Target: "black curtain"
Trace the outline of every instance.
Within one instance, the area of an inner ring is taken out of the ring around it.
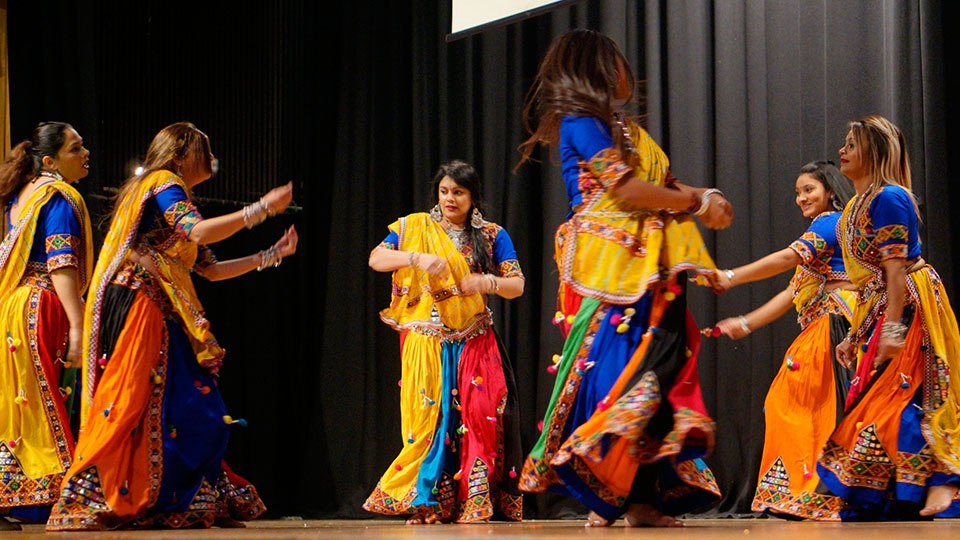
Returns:
[[[958,158],[947,151],[958,139],[957,69],[945,51],[957,43],[946,25],[957,17],[953,2],[900,0],[755,2],[590,0],[448,43],[449,1],[270,2],[245,6],[223,0],[116,2],[93,0],[84,4],[12,2],[8,11],[12,137],[20,141],[39,120],[72,122],[94,154],[91,175],[80,186],[97,220],[109,211],[109,197],[160,127],[187,119],[208,133],[224,169],[196,190],[201,212],[210,216],[234,210],[276,184],[295,181],[295,204],[286,214],[213,247],[221,260],[266,248],[291,223],[301,232],[300,250],[278,268],[219,283],[196,283],[216,335],[228,351],[220,385],[232,414],[250,424],[233,432],[228,458],[234,470],[254,481],[274,517],[371,517],[359,507],[400,447],[398,336],[377,318],[389,299],[389,276],[368,269],[367,256],[396,217],[429,208],[429,180],[440,161],[457,157],[473,162],[482,174],[488,218],[508,228],[528,282],[521,299],[492,301],[496,325],[516,368],[525,445],[532,446],[554,379],[545,369],[562,344],[552,320],[557,282],[552,241],[566,204],[558,169],[548,153],[515,171],[522,131],[522,100],[548,42],[571,27],[592,27],[618,40],[642,80],[645,100],[633,109],[668,153],[674,173],[686,183],[721,188],[737,209],[732,228],[704,234],[720,267],[740,265],[791,243],[806,227],[792,195],[798,167],[810,160],[836,157],[848,120],[873,112],[887,116],[905,131],[924,222],[925,257],[937,268],[952,298],[958,293],[960,259],[949,238],[958,233]],[[709,460],[725,497],[705,515],[749,514],[763,438],[762,399],[798,326],[787,316],[741,341],[708,340],[699,363],[704,396],[718,426],[717,448]],[[691,290],[691,306],[700,325],[757,307],[787,284],[786,274],[716,297],[706,289]],[[540,496],[527,498],[528,517],[558,517],[583,510],[560,498]]]

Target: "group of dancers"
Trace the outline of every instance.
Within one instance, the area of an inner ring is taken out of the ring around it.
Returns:
[[[223,460],[230,431],[234,423],[217,387],[217,374],[225,354],[213,334],[192,282],[191,273],[216,281],[275,266],[296,251],[297,233],[291,226],[274,245],[249,256],[220,262],[208,246],[285,210],[292,200],[292,183],[273,189],[255,203],[227,215],[204,219],[191,200],[191,188],[213,176],[217,164],[207,135],[186,121],[167,126],[154,136],[141,168],[121,186],[113,205],[109,228],[98,254],[94,253],[89,212],[74,184],[88,174],[90,154],[77,130],[63,122],[38,124],[28,139],[15,146],[0,169],[0,200],[4,213],[4,234],[0,249],[0,323],[5,341],[0,353],[0,506],[0,527],[20,527],[16,522],[45,523],[47,531],[236,526],[266,511],[254,486],[231,470]]]
[[[396,219],[368,259],[372,270],[392,273],[392,302],[379,316],[401,335],[400,415],[404,446],[362,506],[373,513],[407,516],[408,524],[524,519],[523,493],[555,492],[573,497],[588,509],[587,526],[682,526],[679,517],[719,501],[721,489],[704,459],[713,449],[716,427],[701,397],[697,363],[702,333],[687,306],[687,288],[694,282],[720,292],[793,269],[789,286],[754,311],[716,323],[716,332],[737,340],[796,307],[801,332],[788,349],[765,402],[766,433],[753,510],[813,520],[902,520],[956,517],[960,512],[960,392],[949,377],[960,361],[960,334],[943,283],[921,256],[918,212],[903,133],[881,116],[850,121],[838,162],[814,161],[800,168],[795,200],[811,225],[790,246],[741,267],[719,270],[701,238],[698,225],[719,231],[732,223],[734,209],[719,190],[693,187],[674,178],[667,155],[640,126],[618,109],[634,94],[634,74],[615,41],[593,30],[573,30],[554,40],[543,59],[523,111],[529,138],[520,145],[520,167],[541,145],[560,162],[570,212],[554,234],[559,282],[555,322],[565,341],[549,370],[557,377],[534,447],[522,449],[515,376],[494,326],[487,295],[511,299],[523,294],[525,279],[509,232],[486,217],[480,175],[461,159],[442,163],[433,179],[434,207]],[[16,520],[46,524],[47,531],[233,526],[266,510],[253,485],[232,471],[223,459],[233,419],[216,387],[223,355],[191,281],[191,273],[216,281],[277,266],[296,251],[298,235],[292,226],[271,247],[246,257],[220,262],[208,246],[284,211],[292,200],[292,185],[280,186],[239,211],[205,220],[191,200],[191,188],[213,176],[217,165],[207,135],[188,122],[169,125],[154,137],[140,170],[119,188],[104,245],[94,254],[89,214],[74,183],[88,174],[89,153],[69,123],[41,123],[0,167],[0,196],[6,224],[0,250],[0,393],[0,509]]]
[[[523,519],[522,493],[555,492],[575,498],[588,509],[587,526],[609,526],[622,517],[627,526],[683,526],[679,517],[719,501],[721,489],[703,460],[713,448],[716,426],[703,403],[696,369],[702,332],[687,307],[686,289],[691,281],[722,293],[736,286],[794,270],[789,286],[762,306],[746,314],[720,321],[709,335],[739,339],[796,307],[801,331],[787,351],[766,398],[764,451],[752,510],[785,517],[818,520],[906,520],[954,517],[960,514],[960,444],[956,440],[960,419],[960,394],[949,378],[960,359],[960,341],[955,316],[937,272],[920,257],[918,205],[912,192],[909,161],[902,131],[883,117],[869,116],[849,123],[838,161],[815,161],[802,166],[796,181],[796,202],[811,226],[786,248],[738,268],[718,269],[697,230],[729,227],[734,209],[719,190],[686,186],[671,174],[668,157],[644,130],[617,109],[634,94],[634,76],[626,59],[613,40],[593,30],[573,30],[555,39],[543,58],[523,111],[529,137],[521,146],[521,165],[541,145],[560,161],[570,211],[554,235],[559,284],[555,321],[566,341],[549,369],[557,378],[534,447],[520,452],[512,369],[494,330],[485,296],[513,298],[522,294],[524,278],[507,230],[483,218],[481,183],[472,167],[460,161],[444,163],[434,176],[435,207],[398,219],[369,257],[372,269],[392,273],[392,302],[380,317],[400,333],[402,371],[400,412],[404,446],[363,506],[374,513],[408,516],[408,524]]]

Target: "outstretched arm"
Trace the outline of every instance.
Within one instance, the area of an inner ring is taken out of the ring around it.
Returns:
[[[231,213],[200,221],[190,230],[189,240],[199,244],[209,245],[228,238],[245,227],[250,226],[249,215],[245,217],[245,211],[249,214],[250,210],[242,209]],[[259,219],[258,223],[267,216],[272,216],[284,211],[292,201],[292,181],[271,190],[261,198],[262,203],[267,206],[261,210],[267,214]],[[249,206],[254,207],[259,202]]]
[[[708,206],[706,210],[698,217],[703,225],[711,229],[723,229],[729,226],[733,217],[733,209],[729,202],[717,191],[712,192],[703,198],[706,188],[695,188],[678,182],[671,188],[655,185],[627,176],[610,191],[616,197],[637,208],[651,208],[666,209],[678,211],[694,211],[700,209],[704,203]]]
[[[733,339],[740,339],[755,330],[772,322],[780,317],[792,307],[793,288],[788,286],[763,305],[745,315],[725,319],[716,324],[723,334]]]
[[[283,258],[295,253],[298,240],[298,236],[294,226],[291,226],[275,244],[266,250],[245,257],[223,261],[213,262],[197,272],[203,277],[211,281],[218,281],[227,279],[247,273],[255,269],[260,270],[270,266],[279,265]]]
[[[717,282],[721,290],[727,290],[736,285],[765,279],[794,268],[803,262],[799,254],[791,248],[787,247],[745,265],[729,270],[717,270]]]

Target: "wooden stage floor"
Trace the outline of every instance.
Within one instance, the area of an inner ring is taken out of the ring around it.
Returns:
[[[531,520],[519,523],[456,524],[408,526],[401,520],[284,520],[255,520],[242,529],[219,528],[196,530],[119,531],[106,533],[72,532],[46,533],[41,525],[24,525],[21,531],[0,531],[3,540],[52,539],[69,540],[103,538],[157,540],[192,539],[405,539],[485,538],[504,540],[568,538],[652,540],[841,540],[859,539],[906,540],[937,540],[960,537],[960,520],[939,520],[931,522],[871,523],[830,523],[786,521],[777,519],[686,519],[684,528],[625,528],[622,520],[608,528],[585,528],[580,520]]]

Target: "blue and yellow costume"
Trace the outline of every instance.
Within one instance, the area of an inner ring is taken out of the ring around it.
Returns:
[[[911,194],[900,186],[887,184],[869,189],[849,202],[838,227],[847,273],[859,290],[849,338],[859,347],[858,367],[847,397],[845,416],[827,442],[818,463],[818,472],[828,488],[846,502],[840,518],[844,520],[917,519],[929,486],[960,482],[960,442],[957,438],[960,427],[960,386],[952,384],[951,373],[960,373],[960,339],[956,319],[939,276],[930,265],[921,263],[917,213]],[[887,297],[882,262],[892,259],[903,259],[908,269],[902,322],[909,326],[901,353],[873,369]],[[960,499],[955,497],[951,506],[934,517],[955,517],[960,515]]]
[[[451,275],[444,279],[407,266],[393,272],[391,306],[381,311],[381,319],[401,334],[401,373],[400,406],[403,447],[364,504],[366,511],[389,515],[437,516],[442,521],[473,522],[499,517],[512,520],[522,520],[522,497],[517,488],[517,475],[523,458],[520,446],[518,407],[513,369],[494,332],[492,317],[483,294],[462,294],[457,286],[467,274],[481,272],[472,255],[473,245],[467,241],[458,249],[445,230],[426,213],[415,213],[399,219],[389,226],[390,233],[378,247],[433,254],[445,258]],[[496,275],[504,277],[523,277],[512,241],[506,230],[493,222],[484,222],[482,227]]]
[[[69,321],[52,283],[51,273],[59,269],[72,268],[76,270],[79,294],[83,293],[91,273],[93,250],[88,212],[80,194],[68,183],[39,175],[40,184],[22,205],[16,224],[10,221],[10,206],[4,209],[5,234],[0,251],[0,329],[5,340],[0,348],[0,390],[5,397],[0,400],[0,507],[12,507],[13,516],[30,521],[45,521],[48,507],[56,501],[63,476],[71,464],[76,436],[73,426],[73,405],[77,367],[66,361]]]
[[[210,249],[187,240],[191,229],[203,219],[190,199],[182,179],[169,171],[157,170],[144,177],[120,201],[98,259],[85,312],[81,433],[73,465],[62,482],[60,497],[47,524],[47,530],[99,530],[104,529],[212,526],[217,517],[252,519],[266,510],[252,485],[232,473],[223,462],[231,421],[214,379],[225,352],[213,336],[191,279],[191,269],[199,272],[216,260]],[[158,276],[130,259],[132,251],[152,261]]]
[[[650,503],[666,514],[678,515],[719,499],[719,489],[711,472],[700,459],[713,448],[715,426],[702,401],[696,365],[700,335],[686,304],[686,273],[707,274],[715,269],[694,221],[688,214],[665,211],[632,209],[611,194],[611,189],[627,175],[664,187],[673,183],[667,156],[642,128],[629,122],[629,151],[623,156],[614,146],[609,124],[596,118],[566,116],[561,122],[559,148],[564,179],[571,209],[568,219],[557,229],[555,256],[560,278],[556,321],[566,339],[556,368],[557,380],[543,423],[542,434],[526,460],[521,476],[521,489],[530,492],[554,491],[574,497],[606,520],[617,519],[631,503]]]
[[[856,293],[842,289],[824,290],[827,282],[848,281],[836,228],[841,212],[827,212],[816,217],[804,234],[790,245],[802,260],[791,281],[801,331],[786,352],[780,369],[770,386],[764,403],[765,437],[757,488],[752,505],[753,511],[765,511],[810,519],[836,521],[842,501],[835,496],[818,492],[819,477],[816,473],[816,462],[822,447],[840,420],[851,373],[834,360],[835,347],[848,333]]]

